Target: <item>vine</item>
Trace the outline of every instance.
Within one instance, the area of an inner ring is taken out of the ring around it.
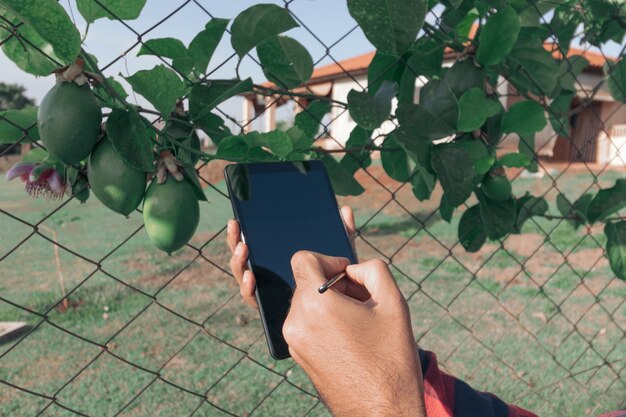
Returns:
[[[506,172],[513,167],[535,172],[539,169],[534,136],[550,123],[555,132],[567,137],[570,117],[586,108],[605,82],[615,101],[626,102],[626,63],[622,55],[606,62],[603,79],[578,106],[572,106],[581,72],[590,64],[583,55],[567,54],[581,27],[580,41],[599,48],[611,41],[622,43],[626,32],[625,3],[608,0],[525,1],[511,0],[389,0],[383,8],[378,0],[347,0],[348,11],[377,51],[368,69],[368,89],[349,91],[347,103],[302,90],[313,73],[313,60],[304,46],[284,33],[300,25],[287,9],[273,4],[258,4],[248,8],[231,20],[213,17],[188,45],[173,37],[144,40],[136,56],[153,55],[163,62],[149,70],[141,70],[125,78],[135,92],[152,104],[154,110],[130,104],[119,80],[103,75],[96,58],[81,48],[85,39],[56,0],[0,0],[0,44],[4,53],[23,70],[36,76],[57,74],[57,82],[40,106],[0,113],[0,143],[33,143],[36,147],[6,174],[9,179],[21,177],[34,194],[62,198],[65,193],[85,202],[89,189],[109,208],[126,216],[142,204],[145,226],[153,243],[169,253],[181,248],[193,235],[199,219],[199,201],[206,200],[195,169],[197,164],[219,159],[240,162],[321,159],[326,165],[337,194],[358,195],[364,191],[354,173],[369,166],[371,152],[380,152],[383,169],[392,179],[410,184],[417,200],[429,200],[437,183],[443,188],[440,216],[449,223],[455,211],[476,196],[476,203],[462,212],[458,228],[459,241],[467,251],[478,251],[487,240],[499,240],[511,233],[522,233],[524,224],[532,217],[571,222],[576,227],[603,222],[611,268],[618,277],[626,280],[626,221],[618,214],[626,205],[626,179],[618,179],[614,186],[585,194],[573,202],[561,193],[555,202],[560,215],[551,214],[544,196],[514,195]],[[296,116],[294,126],[284,131],[231,133],[217,107],[234,96],[251,93],[267,97],[304,98],[311,103]],[[89,26],[101,18],[128,20],[139,17],[146,0],[76,0],[77,8]],[[331,150],[314,146],[322,120],[333,106],[348,110],[356,125],[343,149]],[[212,79],[207,71],[214,52],[228,31],[234,54],[239,60],[233,79]],[[239,64],[254,49],[270,87],[239,77]],[[505,79],[523,99],[505,109],[496,86]],[[519,151],[503,155],[496,151],[507,134],[520,137]],[[217,147],[214,154],[202,151],[197,133],[202,129]],[[414,98],[417,77],[426,80],[416,104]],[[143,115],[155,116],[165,124],[160,129]],[[392,131],[381,134],[380,125],[392,122]],[[451,67],[444,66],[444,56],[456,59]]]

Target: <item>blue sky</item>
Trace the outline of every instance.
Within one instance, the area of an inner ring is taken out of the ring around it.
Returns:
[[[289,31],[288,35],[295,38],[308,48],[314,61],[322,65],[333,61],[326,54],[326,48],[330,47],[330,53],[337,61],[374,50],[369,43],[348,13],[345,1],[331,0],[295,0],[289,4],[289,8],[302,22],[302,26]],[[185,2],[181,0],[148,0],[140,18],[126,23],[139,33],[149,32],[142,36],[144,40],[162,37],[177,37],[187,45],[196,34],[201,31],[210,18],[200,5],[216,17],[233,19],[238,13],[259,1],[251,0],[197,0],[198,4],[191,1],[164,23],[149,31],[149,29]],[[136,57],[140,44],[129,50],[137,41],[137,35],[120,23],[103,18],[96,21],[90,28],[84,45],[87,50],[98,57],[101,66],[110,62],[126,51],[125,57],[106,69],[105,74],[124,82],[118,74],[128,76],[141,69],[148,69],[161,62],[157,58],[149,56]],[[0,81],[25,85],[28,95],[39,102],[54,83],[54,77],[35,77],[21,71],[0,52]],[[215,53],[209,66],[209,72],[219,67],[210,78],[235,78],[236,58],[227,59],[234,53],[227,34]],[[255,82],[261,83],[265,78],[259,66],[249,58],[245,57],[240,68],[241,78],[252,76]],[[60,0],[61,4],[71,13],[80,31],[84,32],[86,26],[73,0]],[[223,110],[239,119],[241,115],[241,99],[232,99],[221,106]],[[619,45],[613,44],[605,48],[605,52],[612,55],[619,54]],[[130,100],[145,106],[149,106],[143,98],[130,96]],[[284,107],[279,113],[279,119],[290,111]],[[273,1],[282,6],[285,2]]]

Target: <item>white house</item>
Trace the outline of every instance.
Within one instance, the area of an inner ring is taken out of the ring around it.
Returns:
[[[594,95],[591,103],[570,119],[572,127],[570,138],[559,137],[548,123],[545,129],[536,135],[536,150],[540,156],[555,161],[565,161],[595,163],[608,163],[626,165],[626,146],[623,151],[623,158],[615,158],[619,148],[626,144],[626,107],[612,99],[605,82]],[[292,90],[298,93],[311,93],[347,103],[347,95],[351,89],[364,90],[367,86],[367,73],[368,67],[374,56],[374,51],[365,54],[316,68],[310,80],[305,85]],[[578,77],[577,94],[571,106],[578,106],[602,80],[605,57],[599,53],[572,47],[568,52],[568,56],[581,55],[587,59],[589,64]],[[243,113],[243,124],[262,114],[265,131],[275,128],[276,108],[290,102],[291,97],[282,96],[266,97],[251,93],[244,96]],[[344,144],[355,125],[348,112],[338,107],[333,107],[329,120],[329,138],[320,138],[318,145],[334,149]],[[509,83],[503,80],[498,87],[502,104],[507,108],[517,101],[523,100]],[[510,135],[501,143],[502,149],[517,148],[518,136]],[[308,105],[308,100],[304,98],[294,98],[294,114]],[[448,51],[444,57],[444,65],[451,65],[457,60],[457,52]],[[419,90],[427,80],[419,77],[416,81],[415,99],[419,98]],[[394,129],[390,121],[380,127],[384,132]],[[275,87],[271,82],[264,85],[269,88]]]

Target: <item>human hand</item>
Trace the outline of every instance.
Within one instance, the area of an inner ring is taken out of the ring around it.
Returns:
[[[385,262],[376,259],[358,264],[348,265],[348,259],[330,257],[310,252],[299,252],[291,259],[296,285],[289,313],[283,328],[283,332],[293,358],[308,375],[334,416],[383,416],[388,417],[425,416],[422,375],[417,347],[412,331],[408,307]],[[326,293],[320,295],[317,289],[329,278],[345,270],[348,275]]]
[[[227,230],[227,242],[231,251],[230,268],[240,287],[240,292],[244,302],[252,307],[256,308],[257,304],[255,296],[255,288],[256,284],[254,275],[248,268],[247,262],[248,256],[248,248],[246,244],[241,241],[241,235],[239,225],[237,221],[232,219],[228,221]],[[344,206],[340,208],[345,227],[354,249],[354,239],[356,234],[356,230],[353,211],[349,206]]]

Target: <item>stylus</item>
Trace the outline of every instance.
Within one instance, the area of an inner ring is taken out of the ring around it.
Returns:
[[[318,288],[319,293],[322,294],[325,292],[340,280],[345,277],[347,276],[346,272],[342,272],[334,277]]]

